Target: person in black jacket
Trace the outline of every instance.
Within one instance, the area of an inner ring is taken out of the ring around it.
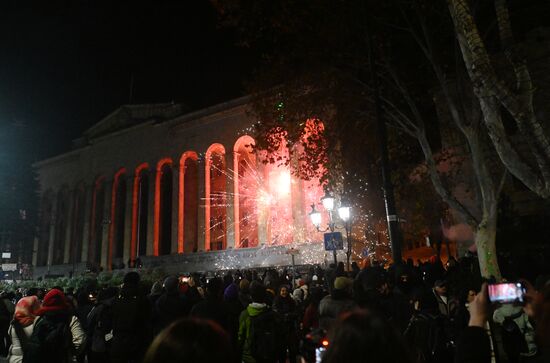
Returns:
[[[187,311],[188,311],[185,299],[179,292],[179,280],[174,276],[169,276],[164,281],[163,286],[164,292],[156,301],[154,308],[154,335],[158,334],[163,329],[176,320],[185,316]]]
[[[235,283],[231,283],[224,291],[224,295],[223,300],[224,307],[227,314],[227,332],[229,333],[233,348],[238,346],[238,338],[239,318],[242,311],[244,310],[245,306],[242,305],[238,297],[239,291],[238,287]]]
[[[361,309],[351,312],[347,312],[342,315],[330,331],[328,337],[328,347],[322,358],[322,363],[338,363],[389,362],[409,363],[413,362],[410,356],[405,343],[401,337],[382,315]]]
[[[158,335],[153,342],[146,355],[144,363],[179,363],[183,362],[192,363],[207,363],[230,362],[234,361],[233,353],[227,333],[218,325],[212,321],[197,319],[182,319],[172,324]]]
[[[197,318],[208,319],[214,321],[225,329],[228,329],[228,315],[226,311],[226,307],[223,301],[223,281],[219,278],[213,278],[208,281],[206,289],[205,299],[197,303],[191,310],[190,315]]]
[[[487,284],[483,284],[480,292],[469,305],[469,309],[470,317],[468,325],[461,335],[457,345],[455,360],[456,363],[489,363],[491,360],[491,351],[489,337],[486,331],[486,326],[489,314],[489,301],[488,297]]]
[[[111,335],[112,327],[112,307],[114,300],[118,293],[118,289],[112,287],[101,289],[98,294],[96,304],[89,313],[87,317],[87,332],[88,342],[87,346],[88,350],[87,354],[89,363],[109,363],[109,356],[111,341],[106,339],[105,336]]]
[[[126,274],[123,281],[123,285],[120,292],[113,302],[112,311],[112,318],[113,336],[111,344],[111,363],[134,363],[141,362],[146,350],[152,339],[151,314],[151,307],[147,298],[142,293],[140,287],[140,277],[138,273],[133,271]]]
[[[290,362],[295,362],[298,348],[297,328],[296,326],[298,318],[296,304],[290,295],[288,286],[283,285],[280,286],[278,295],[274,298],[272,310],[280,315],[282,322],[282,342],[283,344],[279,356],[279,362],[286,362],[287,348],[288,350],[288,357]]]
[[[468,325],[458,342],[455,363],[487,363],[491,362],[491,347],[489,337],[486,330],[490,310],[487,284],[483,284],[480,292],[470,304],[469,307],[470,317]],[[526,289],[525,299],[526,303],[524,309],[531,319],[535,321],[537,342],[540,346],[539,356],[532,358],[531,362],[550,362],[550,343],[548,338],[550,334],[550,279],[549,282],[536,289],[527,281],[522,281]]]

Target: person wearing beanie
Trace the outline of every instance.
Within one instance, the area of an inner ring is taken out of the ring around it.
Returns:
[[[133,271],[127,273],[124,277],[122,287],[118,295],[114,300],[112,307],[112,331],[113,337],[111,343],[111,363],[118,363],[139,362],[142,360],[146,350],[152,339],[152,330],[151,307],[148,299],[142,292],[140,288],[140,277],[137,272]]]
[[[40,308],[36,311],[37,319],[35,320],[33,332],[28,341],[24,359],[26,363],[67,363],[73,361],[73,354],[78,355],[85,344],[86,336],[78,320],[74,315],[70,305],[64,293],[58,289],[52,289],[45,295]]]
[[[21,346],[21,341],[20,337],[28,339],[32,334],[34,327],[34,323],[40,304],[36,296],[28,296],[19,300],[15,308],[15,313],[11,324],[8,330],[8,335],[10,336],[12,343],[9,349],[8,356],[8,363],[21,363],[23,360],[23,350]]]
[[[353,282],[350,278],[339,276],[333,280],[333,288],[330,294],[324,297],[319,304],[319,314],[320,320],[319,324],[321,328],[328,330],[343,312],[351,311],[356,306],[355,303],[351,297],[351,293]]]

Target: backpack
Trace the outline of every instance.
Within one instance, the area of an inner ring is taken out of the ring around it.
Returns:
[[[72,343],[72,334],[70,328],[70,316],[42,316],[37,320],[32,334],[27,343],[27,350],[24,355],[23,359],[23,363],[45,362],[53,361],[61,363],[67,362],[72,353],[73,348]]]
[[[518,325],[514,319],[518,318],[524,314],[523,309],[517,313],[506,317],[505,318],[502,324],[503,334],[503,340],[505,344],[509,349],[513,350],[518,353],[524,353],[528,352],[528,348],[524,333],[523,333]]]
[[[278,314],[270,310],[250,318],[250,340],[251,354],[257,362],[274,362],[280,352],[281,344],[280,345],[281,329],[281,324],[279,320]]]
[[[404,335],[411,347],[415,347],[416,359],[419,362],[430,362],[449,361],[454,347],[447,328],[448,328],[444,317],[421,313],[413,316],[410,321],[408,326],[405,331]]]

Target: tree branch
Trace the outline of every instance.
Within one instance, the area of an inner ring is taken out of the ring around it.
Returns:
[[[424,154],[430,178],[435,189],[445,203],[462,215],[466,222],[475,227],[479,222],[476,217],[445,188],[438,172],[431,148],[427,139],[425,132],[423,130],[417,134],[417,139]]]
[[[462,0],[447,0],[448,5],[462,52],[466,67],[474,86],[474,90],[481,104],[484,98],[496,97],[500,103],[504,106],[515,120],[521,132],[528,142],[531,151],[535,157],[544,181],[543,188],[531,189],[545,198],[549,197],[550,181],[550,143],[536,117],[531,103],[526,105],[522,99],[515,95],[507,88],[502,80],[498,79],[489,59],[485,46],[482,41],[467,4]],[[534,183],[530,176],[518,173],[520,169],[525,171],[527,166],[519,157],[512,160],[505,160],[506,156],[514,155],[514,153],[499,153],[500,158],[507,167],[512,167],[511,171],[530,188]],[[488,110],[493,117],[496,113],[495,107],[486,107],[482,106],[483,113]],[[494,122],[486,113],[483,118],[489,130],[491,130],[489,123]],[[525,164],[520,167],[513,165],[519,161]],[[491,138],[493,142],[501,137],[495,138],[493,134]],[[502,150],[499,145],[495,144],[497,151]],[[531,179],[529,183],[525,182],[526,179]],[[500,118],[496,121],[501,122]]]
[[[533,86],[529,70],[525,59],[519,53],[518,47],[513,36],[508,8],[506,0],[495,0],[494,2],[499,32],[504,54],[512,66],[516,77],[518,94],[525,99],[522,101],[528,104],[532,104]]]

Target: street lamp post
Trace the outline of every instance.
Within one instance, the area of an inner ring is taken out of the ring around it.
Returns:
[[[347,270],[350,271],[350,263],[352,250],[351,229],[351,214],[350,207],[346,206],[341,206],[338,210],[339,217],[344,223],[344,227],[346,232],[347,248],[346,254],[347,266]]]
[[[318,232],[325,232],[330,231],[332,234],[338,228],[344,228],[346,232],[347,246],[347,250],[346,254],[347,260],[347,268],[349,272],[350,266],[351,252],[352,248],[351,241],[351,208],[348,206],[340,206],[337,211],[340,219],[343,223],[342,227],[338,225],[335,216],[335,198],[327,193],[321,198],[321,202],[328,215],[328,225],[326,229],[321,229],[322,216],[320,212],[315,209],[315,203],[311,205],[312,210],[309,215],[312,223]],[[332,249],[335,266],[337,263],[337,254],[336,249]]]

